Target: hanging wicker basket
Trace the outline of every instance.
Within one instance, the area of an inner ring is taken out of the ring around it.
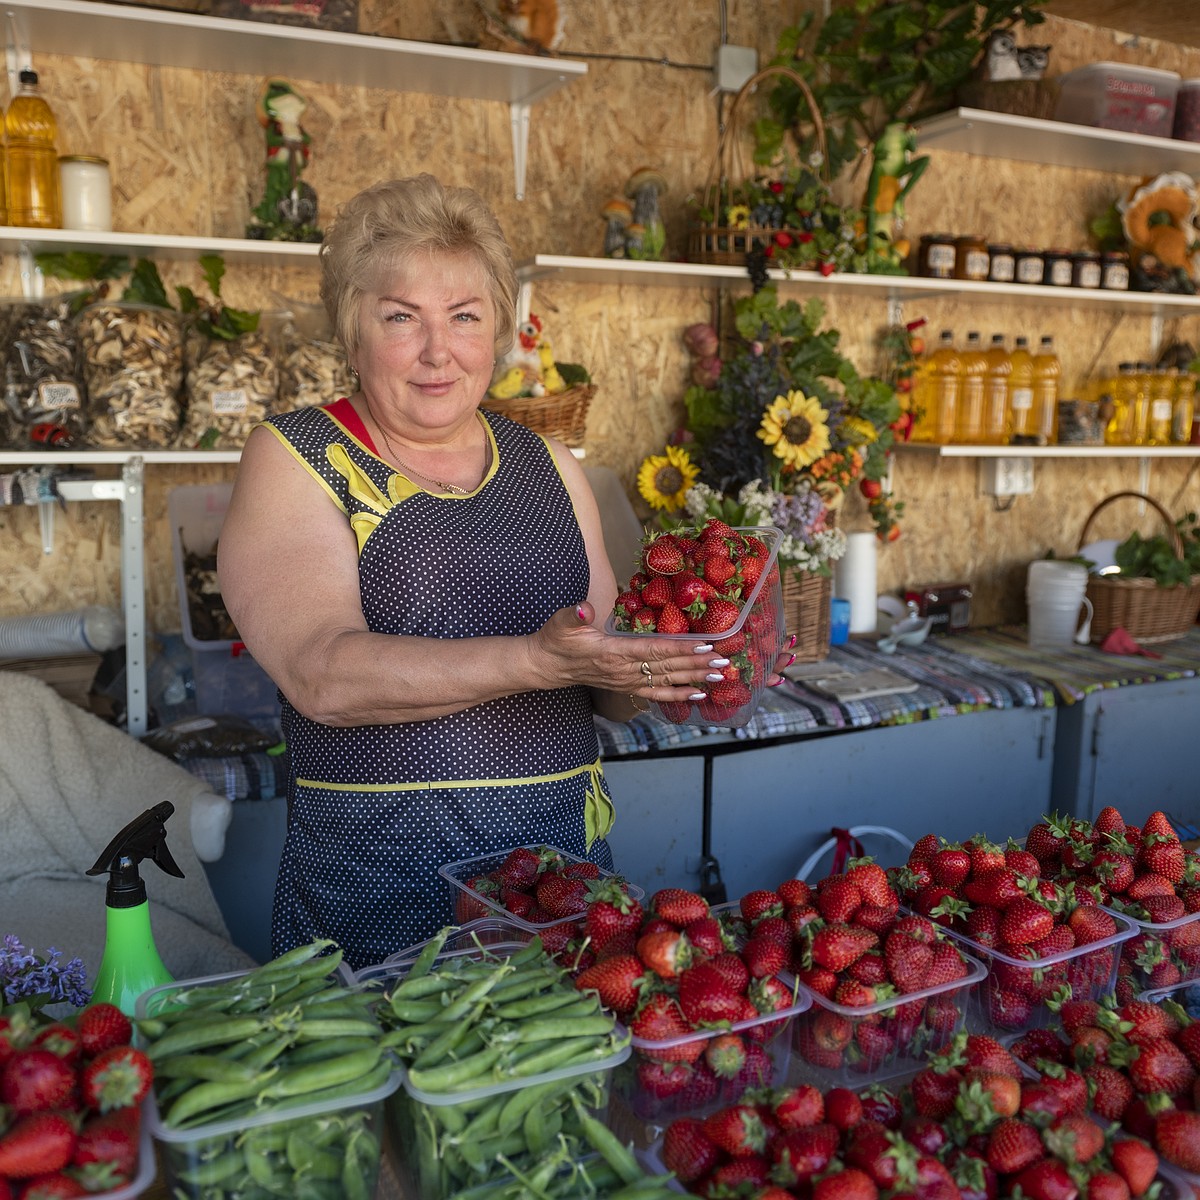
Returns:
[[[763,69],[750,77],[735,96],[719,138],[717,151],[702,194],[702,207],[713,214],[713,225],[695,225],[689,232],[688,259],[693,262],[716,265],[745,266],[748,252],[770,245],[779,229],[751,226],[734,229],[723,224],[723,215],[734,201],[733,194],[737,187],[749,177],[744,160],[739,119],[747,97],[766,79],[781,76],[791,80],[801,92],[809,110],[822,160],[821,177],[827,179],[828,157],[824,123],[809,85],[801,76],[786,66],[771,66]]]
[[[544,436],[557,438],[570,448],[583,447],[588,409],[597,389],[595,384],[578,384],[558,393],[535,397],[520,397],[504,400],[486,397],[484,406],[519,423]]]
[[[781,571],[782,579],[782,599],[785,629],[796,636],[796,644],[793,648],[797,662],[815,662],[825,659],[830,651],[830,623],[832,588],[832,578],[816,572],[795,570],[783,567]]]
[[[1200,574],[1192,574],[1190,583],[1163,587],[1150,578],[1089,574],[1086,593],[1093,606],[1091,641],[1099,644],[1114,629],[1123,627],[1134,641],[1145,645],[1183,638],[1195,623],[1200,612]],[[1132,491],[1122,491],[1109,496],[1096,505],[1086,520],[1078,542],[1079,549],[1085,546],[1094,520],[1103,508],[1120,499],[1137,499],[1152,507],[1161,518],[1176,557],[1183,558],[1183,545],[1174,522],[1166,511],[1151,497]]]

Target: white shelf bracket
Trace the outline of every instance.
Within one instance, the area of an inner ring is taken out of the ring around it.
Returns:
[[[889,294],[887,299],[886,310],[886,318],[889,326],[898,326],[903,324],[903,302],[900,297],[894,294]]]
[[[514,166],[515,196],[516,200],[523,200],[525,195],[528,145],[531,109],[529,104],[524,102],[511,102],[510,107],[510,118],[512,133]]]
[[[1149,495],[1151,467],[1151,460],[1147,457],[1140,457],[1138,461],[1138,481],[1137,490],[1144,495]],[[1145,508],[1144,501],[1139,501],[1139,513],[1144,512]]]
[[[1161,350],[1165,324],[1165,319],[1162,311],[1156,310],[1152,314],[1150,322],[1150,344],[1152,357],[1156,360]]]
[[[144,601],[144,459],[134,455],[123,465],[121,480],[62,481],[57,485],[63,498],[70,501],[115,500],[121,503],[121,586],[125,628],[126,728],[131,736],[140,737],[146,732],[148,721],[146,628]]]

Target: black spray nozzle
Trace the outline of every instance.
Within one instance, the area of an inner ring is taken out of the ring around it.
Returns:
[[[166,873],[182,879],[184,874],[171,855],[166,842],[165,822],[174,812],[174,805],[167,801],[163,801],[144,812],[124,827],[112,840],[86,874],[90,876],[108,873],[107,901],[108,907],[123,908],[134,907],[146,901],[145,885],[139,874],[139,864],[147,857]]]

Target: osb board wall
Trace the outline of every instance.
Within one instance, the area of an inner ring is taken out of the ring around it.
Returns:
[[[671,255],[684,254],[688,194],[701,189],[715,153],[718,107],[708,70],[720,32],[717,5],[691,5],[686,15],[615,0],[568,9],[564,53],[587,59],[589,73],[533,108],[526,201],[513,199],[509,114],[505,106],[348,87],[304,86],[302,63],[293,74],[310,99],[304,121],[315,150],[306,178],[318,190],[324,219],[360,187],[386,175],[432,170],[447,182],[475,186],[493,204],[520,260],[542,253],[596,255],[603,239],[599,207],[641,164],[657,164],[672,182],[664,203]],[[239,238],[260,190],[263,134],[253,115],[258,79],[35,54],[35,64],[60,122],[60,152],[102,154],[112,165],[117,229]],[[1137,460],[1055,460],[1037,463],[1034,492],[1000,513],[977,489],[978,465],[911,450],[897,454],[893,482],[906,507],[902,539],[879,549],[880,588],[965,578],[975,586],[977,624],[1023,617],[1021,577],[1030,557],[1070,552],[1098,500],[1141,483]],[[559,358],[587,363],[600,385],[587,424],[588,461],[614,467],[632,494],[637,464],[682,422],[688,360],[679,335],[688,323],[713,317],[722,298],[711,288],[601,286],[546,279],[534,287],[533,306],[545,319]],[[1087,220],[1130,180],[935,151],[928,173],[910,198],[908,233],[938,228],[1048,246],[1082,247]],[[58,511],[54,554],[43,555],[36,510],[0,510],[0,615],[120,602],[118,506],[88,503]],[[941,328],[1054,336],[1071,390],[1124,359],[1148,356],[1152,330],[1146,316],[1093,314],[1079,309],[930,302],[903,314],[926,317],[930,338]],[[145,490],[147,613],[152,630],[179,629],[166,509],[170,487],[233,477],[233,466],[148,466]],[[1200,76],[1200,52],[1127,38],[1052,18],[1023,39],[1051,45],[1055,71],[1102,59],[1137,62]],[[360,30],[415,40],[471,42],[481,35],[476,7],[467,1],[397,5],[360,0]],[[316,299],[315,271],[231,266],[222,288],[227,303],[254,309]],[[881,300],[828,298],[826,318],[861,369],[870,371],[887,310]],[[728,38],[770,56],[778,33],[805,5],[741,0],[728,5]],[[1157,460],[1149,470],[1149,491],[1173,512],[1200,507],[1200,480],[1187,462]],[[160,262],[165,281],[204,290],[195,264]],[[1138,519],[1149,532],[1156,520],[1121,505],[1103,536],[1122,534]],[[20,287],[16,258],[0,259],[0,287],[15,295]],[[843,524],[866,528],[866,515],[851,495]],[[1191,318],[1164,336],[1200,337]]]

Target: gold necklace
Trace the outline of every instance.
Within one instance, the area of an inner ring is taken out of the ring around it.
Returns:
[[[423,474],[410,466],[396,453],[383,426],[377,422],[378,426],[386,444],[397,464],[405,470],[435,484],[440,491],[455,495],[468,495],[470,491],[457,485],[437,480],[431,476]]]

